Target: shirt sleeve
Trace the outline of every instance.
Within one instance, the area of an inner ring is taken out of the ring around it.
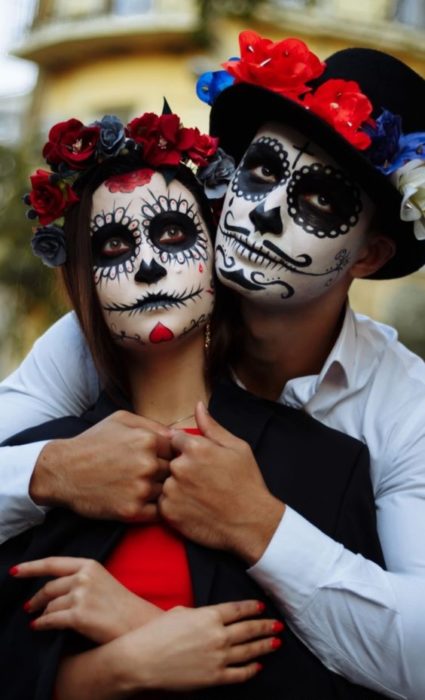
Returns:
[[[84,340],[77,319],[71,312],[60,319],[37,340],[29,354],[18,368],[0,384],[0,442],[20,431],[51,419],[69,415],[79,415],[95,401],[99,393],[99,383],[92,359]],[[38,442],[31,445],[0,447],[0,543],[43,520],[45,510],[34,504],[29,495],[29,484],[36,461],[45,442]]]
[[[374,563],[349,551],[316,528],[288,506],[284,515],[262,558],[249,571],[250,575],[273,597],[285,616],[292,630],[323,663],[326,667],[356,683],[373,689],[391,698],[421,700],[425,695],[425,671],[422,657],[425,646],[425,584],[420,576],[385,571]]]

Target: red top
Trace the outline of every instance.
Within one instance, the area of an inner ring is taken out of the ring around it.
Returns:
[[[121,583],[132,592],[165,610],[180,605],[188,607],[194,607],[193,593],[186,551],[183,538],[176,532],[164,524],[140,525],[130,526],[125,534],[105,563],[106,569]],[[186,429],[185,432],[197,435],[201,434],[198,429]]]

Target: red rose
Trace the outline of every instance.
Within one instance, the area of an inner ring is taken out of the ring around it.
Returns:
[[[178,165],[181,159],[181,153],[177,145],[180,126],[180,121],[178,116],[173,114],[169,114],[158,116],[152,113],[146,113],[141,117],[134,119],[128,125],[128,131],[129,135],[137,143],[143,146],[143,158],[146,163],[152,166],[157,167],[163,165]]]
[[[193,147],[198,139],[199,131],[195,129],[188,129],[181,126],[179,117],[174,114],[166,114],[159,116],[152,113],[147,113],[129,123],[127,128],[129,136],[137,143],[143,146],[143,158],[146,163],[155,167],[167,165],[176,166],[185,158],[189,149]]]
[[[45,145],[43,149],[43,156],[49,164],[58,165],[64,162],[74,170],[85,169],[94,155],[100,131],[98,126],[86,127],[77,119],[71,119],[65,122],[61,122],[52,127],[49,133],[49,140]]]
[[[362,93],[358,84],[354,81],[336,80],[327,80],[316,91],[305,96],[303,104],[316,114],[329,123],[357,149],[363,150],[369,147],[371,142],[370,136],[361,129],[364,124],[369,121],[373,108],[368,98]]]
[[[277,42],[266,39],[251,31],[246,31],[241,33],[239,38],[241,57],[239,61],[229,61],[223,64],[226,71],[235,77],[235,82],[246,82],[258,85],[292,99],[296,99],[311,89],[305,84],[322,74],[324,65],[315,54],[310,51],[305,43],[297,39],[290,38]]]
[[[37,215],[41,225],[46,225],[61,217],[69,206],[78,201],[79,198],[68,184],[61,181],[54,184],[50,183],[51,173],[38,168],[30,177],[32,186],[32,190],[29,195],[30,203]]]
[[[155,133],[159,133],[158,124],[159,117],[153,113],[146,113],[134,119],[127,125],[127,130],[128,136],[132,138],[136,143],[143,144]]]
[[[206,166],[208,163],[208,159],[212,157],[216,153],[218,146],[219,138],[211,137],[205,134],[201,134],[198,129],[194,129],[197,133],[197,137],[195,142],[192,147],[188,151],[188,156],[197,166]]]

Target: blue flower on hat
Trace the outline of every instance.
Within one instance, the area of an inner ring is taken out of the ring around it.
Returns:
[[[401,118],[384,109],[373,127],[366,124],[365,129],[371,137],[372,143],[367,152],[367,156],[376,168],[385,175],[389,175],[412,160],[425,160],[425,132],[416,132],[403,135],[402,130]]]
[[[399,142],[401,134],[401,116],[392,114],[390,111],[384,109],[382,113],[373,125],[366,123],[363,128],[371,138],[371,145],[366,154],[373,165],[383,172],[386,164],[390,163],[397,153],[399,148]]]
[[[220,71],[208,71],[201,75],[196,84],[196,89],[197,95],[201,101],[205,102],[211,106],[219,94],[225,89],[233,84],[235,79],[226,71],[222,70]],[[232,60],[240,60],[238,59],[229,59]]]

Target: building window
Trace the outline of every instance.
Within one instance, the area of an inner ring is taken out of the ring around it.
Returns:
[[[73,2],[69,2],[69,0],[56,0],[54,7],[54,15],[57,19],[68,20],[83,18],[104,14],[105,10],[105,0],[73,0]]]
[[[394,18],[400,22],[419,28],[425,28],[425,3],[421,0],[397,0],[394,14]]]
[[[112,13],[121,16],[131,15],[144,14],[150,12],[153,8],[154,0],[115,0],[112,4]]]

